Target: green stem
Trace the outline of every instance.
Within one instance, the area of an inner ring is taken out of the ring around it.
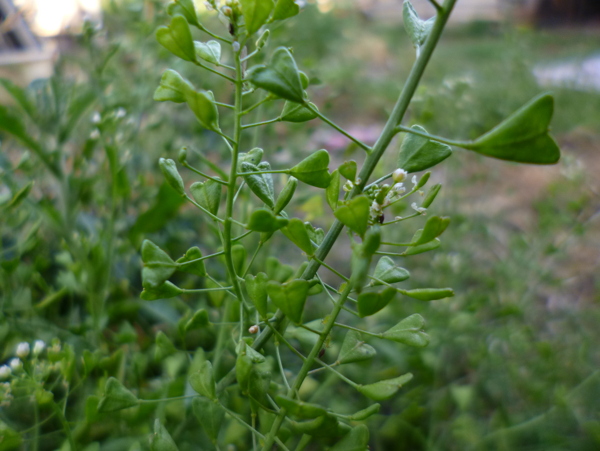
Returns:
[[[324,368],[328,370],[337,376],[345,382],[355,388],[359,385],[355,383],[355,382],[344,376],[343,374],[336,370],[331,366],[317,358],[316,357],[315,362],[319,364]]]
[[[288,168],[284,170],[276,170],[260,171],[248,172],[238,173],[237,175],[241,177],[244,176],[252,175],[271,174],[279,174],[277,173],[288,174],[289,172]]]
[[[228,185],[228,182],[218,178],[216,178],[204,173],[188,164],[187,161],[183,161],[183,166],[195,173],[203,177],[216,182],[223,185]]]
[[[231,286],[229,287],[218,287],[214,288],[194,289],[183,289],[183,292],[188,294],[193,293],[218,292],[216,291],[228,291],[234,288]]]
[[[389,225],[397,223],[410,219],[421,216],[423,215],[420,213],[416,213],[405,217],[401,217],[401,218],[381,224],[383,226]]]
[[[180,263],[176,264],[180,267],[192,264],[201,261],[211,258],[219,256],[224,254],[224,251],[223,251],[208,255],[195,259]]]
[[[241,114],[244,115],[248,114],[266,102],[272,100],[272,98],[269,94],[268,96],[257,102],[253,105],[242,112]]]
[[[321,265],[340,278],[346,282],[349,282],[350,279],[345,276],[327,264],[323,261],[320,260],[313,256],[313,258],[317,260],[320,265]]]
[[[195,150],[195,154],[197,154],[204,164],[205,164],[222,178],[226,183],[228,180],[228,176],[225,171],[222,170],[218,165],[213,162],[202,153],[202,152]]]
[[[307,447],[310,442],[312,438],[310,435],[304,435],[302,436],[295,449],[295,451],[302,451]]]
[[[236,80],[233,78],[228,76],[197,61],[194,64],[206,70],[222,77],[233,83],[236,83]]]
[[[355,143],[364,150],[368,153],[371,152],[371,147],[370,147],[359,140],[334,123],[329,119],[321,113],[309,103],[305,103],[304,106],[317,115],[320,119],[346,137]]]
[[[217,35],[206,28],[201,24],[197,23],[199,24],[196,24],[197,28],[206,33],[212,37],[223,42],[231,44],[233,42],[229,40],[218,35]]]
[[[243,124],[242,129],[246,129],[254,127],[266,125],[281,121],[281,119],[278,117],[273,119],[265,121],[249,124],[244,125]]]
[[[214,103],[219,106],[234,110],[236,108],[232,105],[230,105],[225,103],[217,102],[215,101]],[[220,65],[222,66],[220,67],[226,67],[224,66]]]
[[[452,140],[434,135],[416,130],[412,128],[399,125],[395,128],[397,132],[404,132],[429,139],[438,142],[457,147],[467,148],[471,143],[465,142]]]
[[[68,443],[69,441],[70,450],[73,451],[77,450],[71,429],[65,416],[63,411],[60,407],[56,402],[52,402],[52,406],[56,413],[56,414],[60,421],[64,431],[67,437]],[[66,404],[66,399],[65,402]]]
[[[223,223],[226,221],[222,219],[213,214],[205,208],[200,205],[186,194],[185,193],[185,198],[210,217],[214,220],[218,222]]]

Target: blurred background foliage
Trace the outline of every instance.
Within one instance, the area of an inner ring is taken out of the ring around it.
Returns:
[[[23,90],[5,81],[4,88],[16,97],[1,108],[0,199],[0,360],[9,362],[19,342],[59,340],[63,384],[45,381],[72,428],[80,450],[145,450],[154,417],[163,419],[181,450],[213,448],[182,401],[145,405],[114,415],[95,412],[106,378],[114,375],[145,400],[185,394],[186,360],[199,345],[209,351],[219,336],[212,328],[185,336],[180,326],[199,308],[207,308],[210,318],[223,301],[219,296],[186,295],[171,301],[141,302],[139,245],[148,237],[175,256],[193,245],[216,249],[217,243],[205,242],[210,226],[165,184],[156,164],[159,157],[175,158],[180,145],[189,146],[191,162],[201,166],[204,157],[224,166],[228,157],[216,135],[201,129],[185,109],[151,101],[163,69],[173,68],[224,100],[232,89],[224,82],[179,64],[154,42],[154,29],[167,21],[162,1],[112,0],[104,3],[102,28],[89,25],[65,41],[52,78],[36,81]],[[438,251],[413,258],[406,263],[416,286],[452,286],[457,297],[425,304],[405,297],[369,319],[371,329],[382,330],[416,311],[424,316],[433,342],[422,351],[376,341],[379,359],[347,369],[348,376],[365,372],[381,378],[390,368],[414,373],[414,380],[367,422],[372,432],[371,449],[390,450],[592,450],[600,447],[600,352],[599,208],[600,90],[567,82],[551,87],[557,101],[552,129],[564,152],[561,162],[553,167],[519,166],[456,151],[454,157],[435,169],[431,181],[445,186],[432,210],[453,219]],[[542,69],[599,57],[600,35],[593,27],[539,29],[507,21],[456,24],[445,33],[411,108],[407,123],[418,123],[434,134],[462,140],[479,136],[547,86],[537,74]],[[267,55],[278,45],[292,46],[299,65],[311,78],[311,97],[325,114],[369,144],[376,137],[414,60],[414,51],[399,22],[377,20],[361,2],[332,2],[326,9],[309,1],[300,17],[274,28]],[[23,449],[68,449],[59,419],[45,403],[35,407],[27,387],[17,387],[0,407],[0,450]],[[362,160],[361,152],[316,121],[306,124],[275,124],[256,133],[253,142],[266,149],[272,163],[282,167],[323,146],[335,155],[335,165],[349,158]],[[349,387],[335,385],[336,395],[328,392],[334,380],[323,376],[306,382],[320,385],[312,400],[326,396],[339,411],[355,411],[367,404]],[[319,191],[308,190],[296,203],[295,215],[327,229],[333,218]],[[162,330],[184,351],[156,357],[155,335]],[[249,434],[231,422],[224,432],[237,449],[249,449]],[[351,252],[342,245],[329,263],[342,269]],[[267,105],[253,113],[256,120],[273,118],[280,112]],[[286,240],[275,237],[272,254],[291,264],[281,249]],[[391,151],[379,169],[382,176],[395,166],[396,154]],[[175,280],[182,287],[199,288],[197,279]],[[216,369],[223,374],[233,363],[233,353]],[[320,318],[323,312],[315,303],[306,319]],[[213,30],[222,26],[208,14],[202,18]],[[43,440],[34,440],[34,424],[47,417],[37,430]],[[339,336],[325,354],[334,357]],[[398,242],[412,233],[398,228]],[[14,120],[27,130],[19,137]],[[304,336],[296,333],[297,344],[302,347]]]

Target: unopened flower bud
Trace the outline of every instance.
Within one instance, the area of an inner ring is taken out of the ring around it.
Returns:
[[[354,185],[349,179],[343,186],[343,190],[346,192],[350,192],[354,187]]]
[[[1,367],[0,365],[0,379],[6,379],[10,376],[12,372],[10,367],[6,365],[2,365]]]
[[[37,356],[43,352],[46,346],[45,342],[41,340],[36,340],[34,344],[33,351],[33,355],[36,356]]]
[[[233,41],[232,47],[233,51],[237,53],[240,49],[240,45],[239,42],[235,41],[234,43]]]
[[[393,172],[392,177],[394,181],[394,182],[399,183],[403,181],[407,177],[407,173],[404,169],[398,168]]]
[[[21,358],[23,359],[27,357],[28,356],[30,352],[30,348],[29,343],[25,342],[21,342],[23,343],[19,343],[16,349],[16,355]]]
[[[248,330],[249,333],[252,334],[256,334],[259,330],[259,326],[257,325],[252,325]]]
[[[187,149],[186,147],[182,147],[179,152],[178,157],[178,161],[182,164],[184,164],[187,160]]]
[[[224,15],[230,17],[232,15],[232,11],[231,7],[226,6],[221,9],[223,10],[221,10]]]
[[[20,371],[23,367],[23,365],[22,361],[18,358],[14,358],[9,362],[11,370],[15,372],[16,372]]]

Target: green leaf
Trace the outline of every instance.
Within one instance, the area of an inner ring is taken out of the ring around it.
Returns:
[[[154,357],[156,361],[161,361],[166,357],[176,352],[176,349],[174,345],[171,341],[166,335],[163,331],[159,331],[156,336],[155,341],[155,352]]]
[[[218,121],[219,119],[217,107],[214,98],[214,94],[210,91],[198,91],[192,90],[186,94],[186,101],[190,109],[194,114],[201,125],[208,130],[216,131],[220,131],[220,129]]]
[[[351,160],[343,163],[339,166],[338,170],[340,174],[348,180],[353,182],[356,180],[357,170],[357,164],[355,160]]]
[[[25,145],[38,154],[44,154],[44,151],[41,145],[31,137],[20,117],[2,105],[0,105],[0,130],[10,134],[19,140]]]
[[[276,214],[279,214],[288,204],[292,199],[298,184],[298,180],[294,177],[290,176],[286,184],[278,196],[272,211]]]
[[[156,101],[171,101],[177,103],[182,103],[186,102],[187,95],[195,90],[189,81],[185,80],[180,74],[173,70],[167,69],[163,74],[159,85],[155,91],[153,99]]]
[[[184,16],[178,14],[172,17],[169,27],[163,26],[158,28],[156,32],[156,37],[157,41],[173,54],[182,59],[188,61],[196,61],[194,44],[188,22]]]
[[[167,281],[155,288],[145,286],[140,296],[141,300],[151,301],[155,300],[166,299],[178,296],[184,292],[183,290],[172,283]]]
[[[189,376],[189,383],[194,390],[201,395],[213,400],[217,400],[216,391],[216,385],[215,383],[212,365],[210,361],[206,360],[200,366],[198,370]]]
[[[150,451],[179,451],[175,443],[165,427],[161,424],[159,419],[156,419],[154,425],[154,432],[150,439]]]
[[[187,264],[182,264],[188,262],[202,258],[202,254],[201,250],[197,247],[192,247],[180,258],[175,262],[179,264],[178,270],[184,272],[196,275],[201,277],[205,277],[207,273],[205,267],[204,260],[200,260],[193,263]]]
[[[416,255],[433,250],[438,248],[441,244],[440,240],[436,238],[436,239],[425,244],[410,247],[405,251],[403,253],[404,256]],[[417,234],[421,232],[418,230],[415,236],[419,236]]]
[[[314,246],[312,244],[305,225],[299,218],[294,218],[289,221],[287,226],[281,229],[284,235],[304,252],[308,255],[313,255],[314,251]]]
[[[450,222],[450,218],[446,217],[432,216],[427,221],[425,225],[420,234],[416,235],[416,239],[410,243],[416,246],[423,244],[428,243],[432,241],[443,233],[448,226]]]
[[[428,345],[430,341],[430,337],[423,330],[425,323],[424,318],[418,314],[413,314],[383,333],[383,338],[389,340],[415,347],[424,347]]]
[[[280,115],[279,119],[282,121],[297,123],[307,122],[316,118],[317,114],[301,104],[290,102],[285,102],[284,107]],[[319,109],[313,103],[307,102],[311,107],[317,110]]]
[[[399,377],[381,381],[367,385],[361,385],[357,387],[358,391],[369,398],[379,402],[390,398],[405,384],[413,378],[413,376],[410,372]]]
[[[217,214],[221,202],[222,192],[222,184],[208,179],[206,182],[196,182],[190,186],[190,189],[192,196],[197,203],[215,215]]]
[[[274,206],[274,197],[271,192],[271,190],[267,181],[263,174],[243,175],[246,183],[255,195],[272,209]],[[249,172],[260,172],[260,169],[256,166],[250,163],[245,162],[241,164],[242,173]]]
[[[372,359],[376,354],[376,350],[371,346],[362,341],[360,332],[350,330],[346,335],[337,359],[338,364],[344,364],[357,362]]]
[[[197,41],[194,42],[195,50],[197,57],[204,60],[216,65],[219,65],[221,56],[221,46],[219,42],[214,40],[210,40],[205,43]]]
[[[274,51],[270,64],[267,66],[262,65],[253,67],[248,74],[248,78],[254,85],[285,99],[297,103],[304,103],[304,91],[302,86],[298,69],[294,60],[289,50],[283,47],[279,47]]]
[[[311,420],[298,422],[297,421],[289,420],[287,423],[290,427],[293,433],[299,435],[308,434],[306,435],[311,435],[322,427],[326,420],[328,416],[324,415]]]
[[[253,34],[260,29],[260,28],[268,19],[274,6],[273,0],[239,0],[245,21],[246,29],[248,36]]]
[[[171,159],[159,158],[159,166],[167,182],[177,193],[181,195],[185,195],[185,189],[183,181],[177,169],[176,163]]]
[[[251,372],[253,368],[253,364],[251,358],[244,353],[239,353],[236,360],[235,370],[236,374],[236,379],[243,394],[247,396],[250,377]]]
[[[363,241],[362,246],[363,253],[370,258],[379,248],[381,243],[381,228],[377,225],[373,225],[367,232]]]
[[[450,146],[431,140],[427,138],[408,133],[405,137],[400,148],[397,165],[409,173],[422,171],[438,164],[447,158],[452,154],[452,150]],[[423,133],[426,133],[425,129],[420,126],[416,125],[411,128]]]
[[[270,197],[274,199],[275,194],[274,185],[272,174],[267,171],[271,171],[270,163],[266,161],[261,161],[256,167],[261,171],[266,171],[261,175],[266,182],[270,193]]]
[[[6,208],[14,208],[21,204],[28,196],[35,182],[31,181],[16,192],[8,204],[7,202]]]
[[[168,255],[155,244],[149,240],[143,240],[141,252],[144,265],[142,272],[142,280],[144,288],[157,288],[161,285],[175,272],[177,265]]]
[[[362,424],[352,428],[350,432],[343,437],[340,441],[330,448],[330,451],[368,451],[369,439],[369,430],[367,426]]]
[[[207,310],[203,308],[195,312],[193,316],[185,323],[184,329],[186,332],[194,330],[198,330],[206,328],[211,326],[209,319]]]
[[[175,3],[170,4],[167,8],[167,12],[170,16],[174,16],[175,14],[179,14],[183,15],[190,24],[198,26],[200,25],[198,20],[196,11],[193,0],[175,0]]]
[[[396,266],[393,260],[387,256],[383,256],[378,262],[374,272],[373,277],[386,283],[391,284],[404,281],[410,277],[410,273],[406,269]],[[374,286],[381,285],[381,282],[373,280],[370,285]]]
[[[352,421],[363,421],[373,415],[378,413],[380,411],[381,405],[377,403],[372,405],[365,409],[359,411],[349,416],[348,419]]]
[[[326,190],[326,198],[327,202],[332,210],[334,211],[337,209],[339,201],[340,183],[340,174],[337,169],[331,173],[330,183]]]
[[[300,418],[310,419],[325,415],[327,412],[325,408],[317,404],[303,402],[286,396],[278,395],[276,398],[277,403],[280,407],[285,408],[288,413]]]
[[[369,216],[369,212],[371,203],[368,197],[364,195],[361,195],[354,198],[334,211],[335,217],[342,223],[363,238],[367,230]]]
[[[421,205],[421,207],[425,208],[429,208],[429,207],[433,202],[437,196],[442,186],[441,184],[437,184],[433,186],[432,186],[427,193]]]
[[[357,293],[361,292],[367,280],[372,257],[372,255],[365,253],[362,245],[358,244],[352,243],[351,274],[351,278],[350,282],[353,288]]]
[[[269,280],[275,280],[282,283],[290,279],[294,274],[294,268],[289,265],[283,264],[274,256],[267,257],[266,266],[266,272]],[[294,278],[301,278],[299,276]]]
[[[522,163],[543,164],[555,164],[560,158],[560,149],[552,137],[548,134],[549,124],[552,118],[554,107],[554,98],[549,94],[542,94],[534,99],[514,113],[499,125],[473,142],[461,143],[461,147],[495,158]]]
[[[267,292],[274,305],[275,305],[292,321],[297,324],[301,323],[302,315],[308,294],[309,284],[306,280],[298,279],[282,284],[275,281],[269,281],[267,284]]]
[[[361,318],[375,314],[389,304],[396,294],[396,288],[388,287],[381,291],[369,291],[361,293],[358,297],[358,312]]]
[[[246,289],[250,298],[254,304],[261,318],[266,319],[268,314],[267,299],[267,283],[269,280],[267,274],[261,272],[255,276],[249,274],[245,277],[246,285]]]
[[[421,20],[411,3],[407,0],[405,0],[403,7],[403,20],[405,29],[415,47],[419,47],[423,45],[426,39],[429,34],[434,22],[432,18],[426,21]]]
[[[262,208],[254,211],[251,216],[246,227],[247,229],[259,232],[275,232],[288,224],[288,219],[279,216],[275,216],[271,210]]]
[[[18,104],[27,114],[30,118],[35,119],[36,115],[36,107],[34,102],[32,101],[30,93],[26,90],[20,87],[14,83],[10,80],[5,78],[0,78],[0,84],[12,97]]]
[[[326,150],[322,149],[315,152],[292,168],[289,173],[301,181],[312,186],[320,188],[327,188],[329,185],[331,176],[328,171],[328,168],[330,159],[329,154]]]
[[[98,405],[98,412],[112,412],[124,409],[138,405],[138,398],[126,388],[125,388],[121,382],[113,377],[110,377],[105,384],[105,392]]]
[[[265,370],[259,365],[254,365],[250,374],[248,386],[248,395],[256,402],[268,409],[273,408],[267,396],[270,387],[271,379],[271,372]]]
[[[201,426],[204,430],[212,442],[216,443],[219,433],[225,417],[225,412],[219,403],[204,397],[193,398],[192,405],[192,409]]]
[[[454,291],[450,288],[442,288],[438,289],[434,288],[423,288],[425,289],[402,290],[401,293],[412,298],[424,301],[430,301],[442,299],[454,296]]]
[[[238,165],[237,170],[243,172],[243,166],[242,168],[243,163],[249,163],[252,165],[256,166],[260,163],[262,159],[264,154],[264,150],[260,148],[256,147],[245,153],[240,153],[238,159]]]
[[[271,20],[273,21],[280,20],[284,20],[292,17],[296,15],[300,12],[300,8],[295,2],[294,0],[277,0]]]
[[[241,244],[237,244],[231,247],[232,259],[234,264],[234,268],[237,274],[241,274],[245,265],[247,254],[245,247]]]

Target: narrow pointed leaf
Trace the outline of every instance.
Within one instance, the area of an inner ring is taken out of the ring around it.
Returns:
[[[275,214],[279,214],[286,207],[293,197],[298,184],[298,180],[294,177],[290,176],[286,184],[278,196],[274,206],[273,211]]]
[[[176,352],[176,349],[174,345],[171,341],[166,335],[163,331],[159,331],[156,336],[155,341],[155,352],[154,357],[156,361],[160,361],[166,357]]]
[[[329,154],[326,150],[322,149],[315,152],[292,168],[289,173],[301,181],[312,186],[323,188],[327,188],[330,182],[331,175],[329,174],[328,169],[330,159]]]
[[[465,148],[495,158],[523,163],[542,164],[554,164],[560,159],[560,149],[554,140],[548,133],[549,125],[554,111],[554,98],[549,94],[544,94],[535,98],[493,129],[473,142],[460,145]]]
[[[206,270],[204,260],[202,260],[191,263],[178,266],[178,270],[184,272],[196,275],[202,277],[206,277]],[[177,260],[176,263],[180,264],[188,262],[202,258],[202,253],[198,247],[191,247],[185,254],[185,255]]]
[[[176,14],[180,14],[184,16],[189,23],[193,25],[199,26],[199,22],[197,16],[196,10],[194,4],[194,0],[175,0],[175,3],[169,4],[167,8],[167,13],[172,16]]]
[[[256,196],[271,208],[274,208],[274,198],[271,192],[268,182],[262,174],[253,174],[251,175],[245,175],[244,179],[249,187]],[[260,172],[259,168],[253,164],[244,162],[241,166],[242,172]]]
[[[367,230],[369,215],[369,211],[371,202],[369,200],[365,195],[360,195],[351,200],[345,205],[343,205],[334,211],[334,216],[345,225],[360,236],[363,237]]]
[[[429,208],[429,207],[433,202],[437,196],[442,186],[441,184],[437,184],[433,186],[432,186],[427,193],[421,205],[421,207],[425,208]]]
[[[196,182],[190,186],[190,190],[195,201],[213,214],[216,215],[220,206],[222,194],[222,184],[208,179],[206,182]]]
[[[396,266],[393,260],[387,256],[383,256],[378,262],[374,272],[373,277],[389,284],[400,282],[406,280],[410,277],[410,273],[406,269]],[[381,285],[381,283],[377,281],[372,281],[371,285],[374,286]]]
[[[185,194],[185,190],[183,181],[177,169],[176,164],[172,159],[159,158],[159,166],[167,182],[178,194],[183,195]]]
[[[272,211],[262,208],[254,211],[251,216],[246,227],[247,229],[259,232],[275,232],[288,224],[288,219],[274,215]]]
[[[204,397],[193,398],[192,405],[192,409],[201,426],[213,443],[216,443],[219,433],[225,417],[225,412],[220,404]]]
[[[404,319],[390,329],[383,333],[383,338],[389,340],[415,347],[424,347],[428,345],[430,341],[430,337],[423,330],[425,323],[424,318],[418,314],[414,314]]]
[[[410,247],[402,254],[406,256],[415,255],[430,251],[438,248],[441,244],[440,240],[436,238],[436,239],[425,244]]]
[[[188,22],[184,16],[178,14],[172,17],[169,27],[163,26],[156,31],[156,37],[157,41],[173,54],[182,59],[188,61],[196,61],[194,44]]]
[[[221,47],[219,42],[214,40],[210,40],[205,43],[197,41],[194,42],[195,50],[196,54],[199,58],[214,64],[217,65],[220,63],[221,53]]]
[[[332,210],[335,211],[337,208],[339,203],[340,183],[340,175],[337,169],[331,173],[330,183],[326,190],[326,198],[327,202]]]
[[[410,372],[399,377],[391,379],[380,381],[373,384],[357,386],[357,390],[364,395],[376,401],[382,401],[390,398],[405,384],[413,378],[413,376]]]
[[[275,192],[274,188],[273,175],[267,171],[271,171],[271,167],[270,163],[266,161],[261,161],[256,167],[261,171],[266,171],[262,176],[266,183],[270,193],[270,197],[274,199],[275,197]]]
[[[211,326],[209,319],[207,310],[203,308],[195,312],[193,316],[186,323],[183,330],[188,331],[204,329]]]
[[[142,270],[142,280],[144,288],[157,288],[165,282],[176,270],[176,264],[166,253],[155,244],[148,240],[144,240],[142,244],[142,259],[144,266]]]
[[[354,421],[363,421],[373,415],[378,413],[380,411],[381,405],[377,403],[372,405],[365,409],[359,411],[349,416],[348,419]]]
[[[419,47],[424,44],[433,23],[432,21],[425,21],[421,20],[409,0],[405,0],[403,6],[403,20],[405,29],[415,47]]]
[[[346,335],[337,360],[340,364],[344,364],[357,362],[372,359],[376,354],[376,350],[371,346],[367,344],[363,341],[360,333],[356,331],[350,330]]]
[[[275,21],[278,20],[284,20],[288,18],[292,17],[298,14],[300,10],[299,6],[295,2],[294,0],[277,0],[275,6],[271,20]]]
[[[302,315],[308,294],[309,284],[306,280],[297,279],[283,284],[271,280],[267,284],[267,292],[273,303],[292,321],[297,324],[301,323]]]
[[[403,140],[400,150],[397,165],[409,173],[422,171],[438,164],[447,158],[452,154],[452,150],[450,146],[431,140],[427,138],[408,133]],[[426,134],[425,128],[415,125],[413,129]]]
[[[430,301],[442,299],[454,296],[454,291],[450,288],[442,288],[438,289],[434,288],[427,288],[423,289],[403,290],[402,293],[403,294],[416,299],[424,301]]]
[[[113,412],[135,406],[138,404],[138,399],[134,394],[124,387],[122,383],[113,377],[110,377],[106,382],[104,395],[101,399],[98,405],[98,412]]]
[[[194,90],[187,93],[186,97],[186,101],[190,109],[194,114],[201,125],[208,130],[216,131],[220,131],[218,120],[219,120],[218,110],[214,98],[214,94],[210,91],[196,91]]]
[[[254,67],[249,71],[248,76],[249,80],[255,85],[287,100],[298,103],[304,103],[304,92],[300,78],[299,72],[295,62],[289,50],[283,47],[279,47],[273,54],[270,64],[267,66],[262,65]]]
[[[369,291],[361,293],[358,297],[358,312],[361,317],[369,316],[375,314],[389,304],[396,294],[396,288],[388,287],[381,291]]]
[[[269,280],[267,274],[261,272],[255,276],[248,274],[245,279],[246,283],[246,289],[250,298],[254,304],[261,318],[267,318],[268,309],[267,304],[267,283]]]

